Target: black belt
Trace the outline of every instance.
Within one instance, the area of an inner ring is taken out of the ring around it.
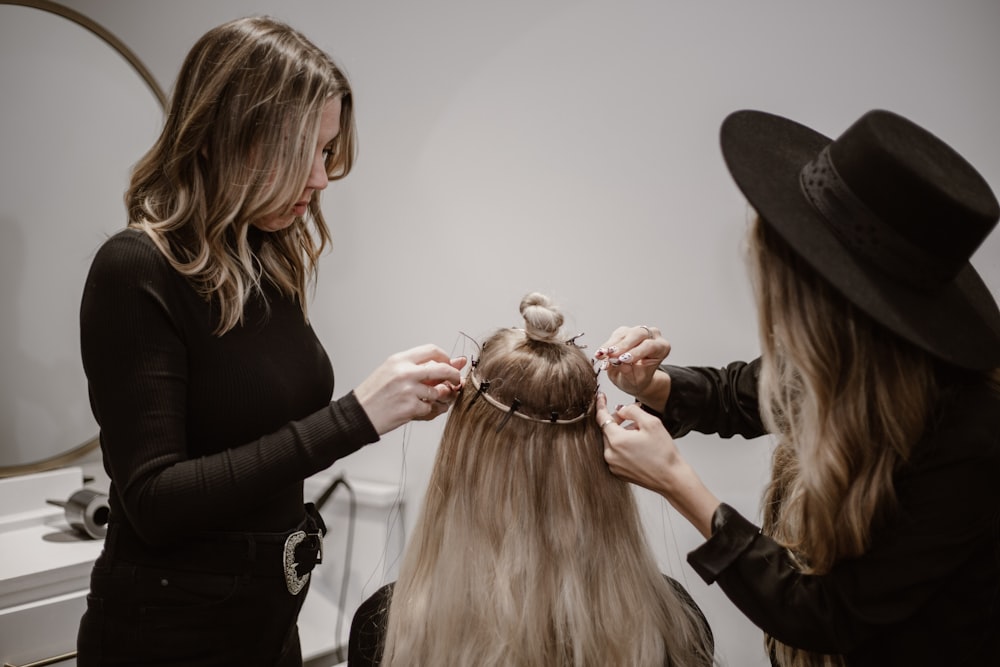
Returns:
[[[325,523],[313,504],[308,502],[305,507],[306,517],[296,530],[284,533],[216,532],[200,534],[193,541],[174,546],[150,547],[137,538],[130,526],[113,521],[109,525],[106,546],[115,558],[138,565],[216,574],[284,577],[287,588],[292,595],[298,594],[309,580],[311,570],[322,561],[323,536],[327,533]]]

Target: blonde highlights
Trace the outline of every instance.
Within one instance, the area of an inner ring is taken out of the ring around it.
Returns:
[[[259,248],[252,248],[247,236],[251,224],[288,207],[303,191],[311,166],[324,107],[330,99],[341,99],[340,129],[325,167],[331,181],[349,174],[357,152],[351,89],[344,75],[326,54],[289,26],[266,17],[250,17],[223,24],[206,33],[189,52],[178,78],[166,122],[157,141],[136,166],[125,198],[130,225],[144,230],[173,265],[207,299],[216,299],[220,309],[219,336],[241,322],[245,300],[267,279],[307,310],[306,285],[315,278],[318,259],[331,237],[315,194],[305,215],[283,230],[263,234]]]
[[[466,386],[454,405],[446,425],[418,522],[406,551],[390,605],[382,665],[501,665],[508,666],[611,665],[710,665],[710,643],[694,613],[662,576],[646,543],[630,486],[612,475],[604,462],[602,435],[592,419],[560,424],[511,418],[498,429],[505,413]],[[500,329],[484,343],[476,371],[491,381],[490,394],[509,405],[515,398],[544,415],[550,406],[576,406],[592,403],[597,382],[590,360],[558,333],[562,318],[545,297],[534,294],[521,303],[526,329]]]
[[[838,560],[862,555],[869,546],[872,530],[896,505],[893,475],[908,458],[926,426],[938,392],[935,362],[929,355],[889,333],[845,299],[798,257],[764,222],[758,219],[750,235],[750,258],[758,305],[762,356],[760,402],[763,419],[777,439],[772,462],[772,478],[764,494],[764,531],[788,548],[804,573],[826,574]],[[783,666],[843,664],[838,656],[823,656],[796,650],[769,638],[769,646]]]

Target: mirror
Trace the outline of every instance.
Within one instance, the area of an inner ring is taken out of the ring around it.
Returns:
[[[91,20],[66,7],[48,1],[0,2],[0,180],[0,353],[0,477],[55,468],[69,463],[98,447],[79,350],[79,309],[84,281],[94,253],[104,239],[125,225],[124,193],[132,164],[151,146],[162,126],[166,97],[147,70],[119,40]]]

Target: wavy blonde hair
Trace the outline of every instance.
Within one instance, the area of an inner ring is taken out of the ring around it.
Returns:
[[[710,665],[712,645],[699,620],[663,577],[646,543],[630,486],[610,473],[604,461],[602,435],[591,415],[597,384],[591,362],[559,333],[563,318],[546,297],[532,293],[520,303],[526,329],[501,329],[485,342],[475,369],[478,376],[490,382],[488,394],[508,407],[517,399],[519,412],[535,419],[505,418],[505,411],[483,399],[468,380],[448,418],[416,529],[406,549],[390,605],[382,665],[568,666],[601,665]],[[586,413],[586,417],[573,423],[544,423],[554,412],[564,418]]]
[[[333,181],[349,174],[356,156],[356,136],[351,89],[343,73],[324,52],[291,27],[268,17],[248,17],[220,25],[201,37],[188,54],[179,75],[165,124],[157,141],[136,165],[125,198],[130,226],[145,230],[177,271],[188,277],[205,299],[216,299],[221,310],[216,334],[221,335],[241,322],[244,304],[265,278],[298,302],[307,316],[306,285],[315,280],[319,256],[331,238],[315,193],[306,215],[280,231],[263,234],[260,249],[252,249],[247,237],[250,224],[284,208],[303,192],[312,161],[324,107],[331,98],[341,98],[340,130],[326,163],[328,176]]]
[[[894,475],[923,433],[939,393],[935,361],[928,354],[891,334],[845,299],[807,265],[759,218],[750,233],[750,257],[758,304],[762,358],[759,400],[766,425],[778,436],[772,462],[772,477],[764,496],[764,531],[788,548],[804,573],[826,574],[838,560],[862,555],[869,546],[872,528],[895,508]],[[813,654],[788,647],[769,637],[768,646],[783,667],[842,665],[841,657]]]

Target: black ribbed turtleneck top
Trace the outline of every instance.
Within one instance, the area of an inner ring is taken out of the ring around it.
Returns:
[[[219,313],[217,305],[200,296],[188,279],[176,271],[143,231],[128,228],[111,237],[98,249],[85,284],[81,309],[81,351],[93,412],[99,425],[104,466],[111,479],[110,502],[112,520],[125,524],[148,545],[170,544],[205,531],[281,532],[294,528],[303,517],[303,480],[379,437],[353,393],[331,402],[335,379],[330,361],[298,303],[264,280],[262,295],[251,296],[244,310],[244,322],[221,336],[215,334]]]

